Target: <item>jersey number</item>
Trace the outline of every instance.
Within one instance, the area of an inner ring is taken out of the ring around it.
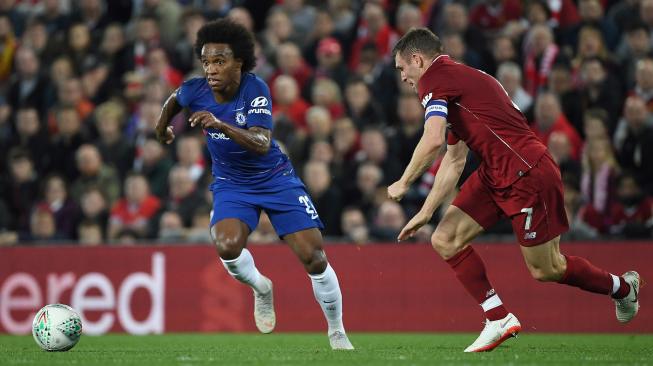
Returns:
[[[313,220],[317,219],[318,215],[316,210],[309,198],[309,197],[305,195],[303,196],[299,196],[298,198],[299,202],[305,205],[306,212],[310,215]]]
[[[526,213],[527,216],[526,217],[524,228],[524,230],[529,230],[531,227],[532,216],[533,212],[533,208],[531,207],[527,208],[520,209],[522,213]]]

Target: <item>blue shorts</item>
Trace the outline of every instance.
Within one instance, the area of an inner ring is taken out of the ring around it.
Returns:
[[[249,228],[251,232],[255,230],[258,224],[261,210],[265,210],[278,236],[282,238],[286,235],[312,228],[325,229],[321,221],[309,195],[301,181],[296,177],[291,178],[276,182],[267,189],[253,189],[249,187],[227,186],[223,185],[217,186],[212,184],[213,200],[213,209],[210,224],[211,228],[219,221],[229,218],[235,218],[245,223]]]

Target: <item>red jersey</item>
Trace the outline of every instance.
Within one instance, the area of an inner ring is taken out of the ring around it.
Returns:
[[[545,146],[530,129],[524,116],[512,101],[498,81],[486,73],[451,60],[448,55],[440,55],[432,63],[418,83],[418,92],[426,112],[425,116],[438,115],[447,118],[448,144],[452,145],[462,139],[481,161],[478,171],[480,177],[490,188],[504,188],[511,185],[533,167],[547,150]]]

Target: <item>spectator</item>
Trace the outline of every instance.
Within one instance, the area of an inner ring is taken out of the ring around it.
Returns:
[[[9,105],[15,110],[23,106],[29,105],[35,107],[38,111],[40,116],[44,116],[49,104],[47,98],[47,92],[49,84],[48,78],[40,72],[41,64],[34,50],[28,47],[20,47],[15,54],[14,62],[16,66],[16,77],[11,81],[6,95]]]
[[[299,47],[290,41],[280,44],[276,52],[276,60],[277,68],[270,80],[272,84],[276,78],[281,75],[289,75],[295,79],[300,89],[304,89],[308,84],[308,82],[312,76],[313,71],[303,58],[300,51]]]
[[[124,139],[122,133],[123,129],[124,111],[124,107],[119,101],[108,101],[98,106],[95,112],[95,117],[96,127],[99,133],[99,138],[95,144],[98,148],[104,161],[115,168],[123,180],[132,166],[134,161],[134,147],[128,140]]]
[[[104,194],[99,186],[88,186],[83,192],[79,200],[81,211],[81,215],[80,222],[94,222],[100,225],[103,240],[106,239],[107,228],[109,217],[109,207]],[[78,233],[79,231],[79,224],[78,226]]]
[[[608,19],[604,17],[604,9],[600,0],[578,0],[578,11],[580,19],[579,23],[569,29],[565,34],[566,44],[576,49],[576,47],[580,37],[579,33],[582,28],[587,25],[596,25],[600,30],[609,50],[614,50],[619,40],[619,33],[617,28]]]
[[[67,240],[57,232],[54,215],[46,205],[37,205],[30,215],[29,222],[29,230],[18,237],[21,242],[38,243],[49,243]]]
[[[359,245],[368,243],[370,241],[369,230],[364,214],[358,206],[348,206],[343,210],[341,218],[341,226],[345,242],[352,242]]]
[[[154,17],[157,21],[160,32],[161,41],[164,46],[172,46],[178,39],[180,32],[179,24],[182,16],[182,10],[181,6],[177,1],[167,0],[146,0],[142,2],[142,9],[140,9],[140,14],[146,14]],[[136,14],[139,14],[138,9],[137,10]],[[225,14],[221,14],[223,17]]]
[[[71,195],[74,199],[79,200],[83,192],[91,186],[96,186],[100,188],[109,205],[112,205],[119,198],[121,186],[118,175],[114,168],[105,164],[102,159],[99,150],[94,145],[88,144],[84,144],[78,148],[75,155],[75,159],[80,176],[74,182],[71,189]]]
[[[137,165],[135,161],[135,169],[143,174],[149,183],[152,194],[158,197],[165,197],[167,194],[167,187],[169,171],[175,163],[168,157],[166,152],[163,147],[154,137],[150,137],[144,142]]]
[[[633,171],[640,185],[648,195],[653,194],[653,123],[651,114],[647,109],[642,99],[635,97],[627,97],[624,109],[624,116],[620,122],[614,137],[614,144],[619,164],[626,170]]]
[[[39,17],[34,17],[29,20],[26,30],[23,34],[20,45],[29,47],[33,49],[39,59],[43,62],[44,66],[49,66],[49,63],[54,59],[58,52],[57,49],[59,45],[56,39],[50,37],[49,33],[48,33],[44,22]]]
[[[29,230],[30,224],[30,212],[38,196],[38,175],[33,163],[28,152],[21,148],[13,148],[8,155],[9,174],[3,186],[6,187],[3,191],[5,203],[6,202],[13,217],[14,225],[11,229],[19,232],[23,232]]]
[[[342,103],[342,97],[340,89],[335,81],[327,78],[320,78],[314,82],[311,92],[311,100],[314,105],[326,108],[329,112],[332,119],[336,119],[342,117],[344,114],[344,107]]]
[[[115,239],[119,233],[125,229],[130,229],[137,233],[141,239],[145,237],[149,226],[149,221],[157,212],[161,206],[160,200],[155,196],[150,193],[148,183],[145,177],[139,173],[131,173],[127,175],[124,184],[124,196],[115,203],[111,210],[109,225],[108,236],[110,240]]]
[[[497,78],[504,88],[515,105],[522,111],[527,111],[530,109],[534,99],[526,92],[522,86],[522,74],[521,70],[517,64],[512,62],[506,62],[499,65],[497,72]]]
[[[581,93],[573,82],[571,68],[566,62],[557,62],[552,68],[548,80],[548,90],[555,94],[560,102],[563,113],[578,132],[583,136],[583,119],[584,107],[581,101]],[[533,107],[529,110],[525,111],[526,116],[531,120],[533,119]]]
[[[635,86],[636,78],[636,66],[639,61],[651,55],[652,51],[651,36],[648,26],[641,21],[632,21],[627,24],[625,30],[625,44],[618,51],[617,55],[620,68],[626,90],[630,90]]]
[[[603,139],[609,139],[610,137],[608,130],[608,116],[605,110],[594,108],[586,111],[584,116],[583,123],[583,130],[587,143],[587,141],[591,141]]]
[[[234,7],[229,10],[227,17],[235,22],[244,26],[248,30],[255,33],[254,25],[254,21],[250,12],[246,8],[242,7]],[[191,43],[194,44],[194,42]]]
[[[5,83],[10,77],[12,69],[12,64],[18,43],[15,37],[10,19],[5,15],[0,15],[0,82]]]
[[[393,154],[390,154],[388,144],[385,136],[380,129],[372,128],[367,128],[361,135],[361,149],[357,157],[358,162],[371,162],[381,168],[383,172],[383,184],[388,185],[398,180],[403,172],[398,160]]]
[[[334,21],[334,30],[340,34],[350,34],[355,25],[356,17],[353,10],[354,8],[351,0],[330,0],[328,3],[328,9]]]
[[[298,41],[298,44],[302,46],[306,44],[307,37],[315,26],[316,18],[316,8],[309,4],[306,4],[304,0],[284,0],[279,6],[290,18],[292,25],[293,32],[292,37]]]
[[[390,200],[385,200],[380,206],[374,220],[374,224],[371,229],[371,236],[376,240],[387,242],[391,242],[395,241],[407,221],[406,216],[401,206],[397,202]]]
[[[177,164],[182,167],[188,170],[189,173],[194,182],[198,182],[202,177],[204,175],[206,162],[202,153],[202,142],[198,137],[190,135],[181,137],[177,142],[176,151]]]
[[[367,126],[379,126],[383,125],[385,121],[381,107],[372,99],[372,95],[368,86],[361,78],[353,78],[348,81],[345,91],[345,100],[347,115],[351,118],[359,130]]]
[[[371,162],[365,162],[359,166],[356,172],[356,183],[355,187],[349,189],[349,192],[346,192],[345,197],[346,201],[361,208],[367,218],[371,218],[372,212],[375,206],[376,192],[383,182],[383,172],[378,166]]]
[[[644,100],[649,111],[653,112],[653,58],[647,57],[638,61],[636,65],[635,78],[635,87],[629,92],[629,96],[637,96]]]
[[[175,166],[170,170],[169,177],[169,193],[167,198],[163,203],[163,210],[168,211],[172,210],[178,212],[183,221],[185,228],[190,227],[192,223],[193,214],[196,208],[207,204],[202,193],[197,188],[197,184],[192,178],[188,169],[182,166]]]
[[[541,25],[536,25],[530,29],[524,40],[525,57],[524,64],[524,85],[525,89],[531,96],[535,97],[541,89],[546,86],[550,71],[555,62],[559,52],[558,45],[555,44],[552,32],[547,26]]]
[[[423,26],[422,15],[420,9],[416,5],[409,3],[402,3],[397,10],[396,18],[397,28],[397,32],[399,36],[403,36],[406,32],[412,28],[417,28]]]
[[[582,162],[583,166],[583,171],[581,183],[581,194],[586,205],[583,219],[589,224],[602,233],[607,233],[609,226],[609,212],[610,208],[615,201],[616,181],[620,171],[609,140],[608,139],[589,141],[584,150]]]
[[[517,20],[521,17],[522,11],[522,7],[520,2],[515,0],[482,0],[472,8],[469,17],[471,23],[482,30],[488,35],[492,35],[500,30],[511,20]]]
[[[58,172],[64,175],[68,181],[74,181],[79,175],[79,169],[74,157],[80,146],[89,140],[82,128],[80,118],[75,108],[71,106],[62,106],[56,110],[55,114],[57,123],[58,133],[53,137],[52,149],[50,153],[51,163],[51,171]]]
[[[638,184],[635,176],[631,174],[623,174],[619,179],[617,185],[617,201],[612,205],[611,212],[611,222],[610,233],[622,236],[628,238],[651,238],[653,234],[653,198],[643,192]]]
[[[51,161],[50,151],[51,147],[48,139],[48,135],[43,123],[41,123],[37,109],[29,106],[25,106],[18,109],[15,114],[16,118],[15,123],[15,127],[16,133],[15,137],[7,141],[7,147],[14,146],[24,148],[30,155],[31,160],[35,165],[36,170],[42,172],[46,170]]]
[[[186,232],[186,241],[193,243],[211,243],[212,239],[211,238],[210,231],[206,228],[210,228],[210,221],[211,207],[207,205],[197,207],[193,215],[192,224],[190,228]]]
[[[550,92],[541,92],[537,98],[535,108],[535,122],[531,127],[536,134],[545,145],[548,145],[549,138],[552,132],[559,131],[567,135],[572,145],[572,156],[575,160],[580,158],[580,151],[582,144],[582,140],[580,136],[561,111],[560,103],[554,94]]]
[[[95,61],[96,56],[92,50],[93,40],[92,41],[89,28],[83,23],[76,23],[69,28],[67,34],[66,55],[70,58],[73,63],[75,70],[81,70],[90,63]]]
[[[315,23],[307,37],[306,44],[303,49],[305,59],[312,67],[316,67],[318,62],[316,58],[319,49],[324,40],[331,40],[338,44],[339,58],[342,62],[342,45],[346,44],[347,36],[337,32],[334,27],[334,23],[330,13],[325,9],[319,9],[316,14],[316,19]]]
[[[85,120],[90,116],[94,109],[94,104],[85,96],[82,81],[78,78],[74,77],[63,82],[64,83],[57,84],[57,107],[73,107],[77,112],[81,120]],[[56,131],[56,126],[57,124],[56,117],[52,111],[57,111],[51,109],[51,112],[48,123],[51,130]]]
[[[268,13],[266,20],[266,26],[260,36],[262,48],[264,53],[268,59],[273,59],[274,57],[279,51],[280,46],[284,43],[290,43],[298,41],[292,38],[292,34],[294,33],[292,23],[288,15],[281,9],[277,8]]]
[[[186,240],[186,231],[183,224],[183,221],[178,212],[174,211],[166,211],[161,214],[159,221],[158,228],[157,240],[162,242],[171,243],[180,243]],[[206,226],[204,230],[208,231]]]
[[[357,38],[352,46],[349,66],[351,70],[356,70],[361,59],[362,47],[369,42],[374,43],[379,53],[380,59],[387,59],[390,55],[392,47],[398,39],[398,36],[394,30],[388,23],[386,15],[381,5],[374,2],[366,2],[363,8],[362,17],[357,33]]]
[[[74,13],[71,22],[81,23],[86,25],[91,33],[92,39],[95,44],[100,40],[102,32],[108,23],[108,18],[105,12],[105,8],[103,2],[100,0],[81,0],[78,4],[77,12]]]
[[[61,175],[54,174],[47,177],[45,181],[43,200],[39,205],[46,208],[54,215],[56,231],[61,238],[70,239],[76,238],[77,231],[76,227],[79,217],[80,211],[79,207],[68,195],[66,181]]]
[[[611,74],[601,59],[597,57],[592,57],[584,60],[581,66],[581,79],[583,83],[583,87],[581,91],[582,102],[585,109],[594,108],[602,108],[608,113],[609,121],[616,121],[620,115],[622,97],[621,86],[617,80]],[[614,131],[616,125],[608,125],[609,131]]]
[[[396,133],[392,138],[390,142],[394,145],[391,150],[396,151],[398,157],[398,161],[401,167],[407,166],[412,156],[412,152],[415,148],[421,138],[424,124],[424,111],[419,100],[415,94],[402,94],[399,98],[397,109],[399,116],[399,123],[396,129]]]
[[[52,82],[53,93],[55,93],[64,87],[64,83],[75,76],[75,71],[71,60],[66,56],[59,56],[51,63],[49,72],[49,76]]]
[[[83,246],[97,246],[104,243],[105,239],[103,235],[102,225],[96,221],[87,219],[79,223],[77,227],[77,231],[78,243]]]
[[[275,121],[281,120],[290,122],[295,129],[304,131],[307,129],[305,115],[310,106],[299,94],[299,88],[295,79],[287,75],[280,75],[275,80],[273,86],[273,96],[274,102],[272,107],[272,111]]]
[[[479,54],[473,50],[468,48],[463,39],[461,34],[457,33],[445,33],[441,36],[441,40],[444,52],[450,56],[454,60],[478,69],[486,69]]]
[[[178,88],[181,84],[183,80],[183,75],[170,64],[167,54],[162,48],[157,48],[148,52],[147,56],[147,67],[151,76],[158,78],[166,83],[167,87],[174,89]]]
[[[178,70],[185,74],[189,73],[195,68],[196,58],[194,50],[194,46],[197,36],[197,31],[205,24],[206,20],[202,12],[195,8],[191,8],[184,11],[181,17],[181,21],[183,25],[183,34],[174,44],[174,52],[173,63]],[[229,13],[231,18],[233,19],[232,13],[234,13],[235,9],[243,9],[241,8],[234,8]]]
[[[343,53],[341,45],[334,37],[328,37],[319,41],[315,52],[317,63],[313,78],[309,82],[309,87],[312,89],[316,79],[327,78],[334,80],[338,85],[341,90],[344,90],[346,82],[349,77],[349,72],[346,66],[343,62]]]
[[[591,226],[583,219],[586,208],[588,208],[583,206],[581,194],[580,194],[577,180],[563,177],[564,201],[565,209],[569,225],[569,230],[562,236],[566,240],[594,240],[599,238],[599,233],[597,229]]]
[[[514,42],[510,37],[504,35],[500,35],[495,37],[491,44],[491,57],[487,56],[486,67],[488,73],[494,75],[497,73],[497,69],[500,64],[507,62],[519,63],[519,55]]]
[[[303,180],[306,184],[307,189],[311,196],[314,205],[325,227],[323,231],[325,236],[337,236],[339,233],[337,225],[341,215],[341,209],[342,195],[336,186],[332,184],[329,168],[326,163],[318,161],[310,161],[304,166],[303,173]]]

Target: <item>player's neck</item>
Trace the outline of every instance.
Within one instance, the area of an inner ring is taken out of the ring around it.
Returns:
[[[240,85],[240,83],[235,83],[226,87],[222,92],[218,92],[214,91],[213,92],[214,97],[218,103],[223,103],[229,101],[234,97],[238,90]]]

